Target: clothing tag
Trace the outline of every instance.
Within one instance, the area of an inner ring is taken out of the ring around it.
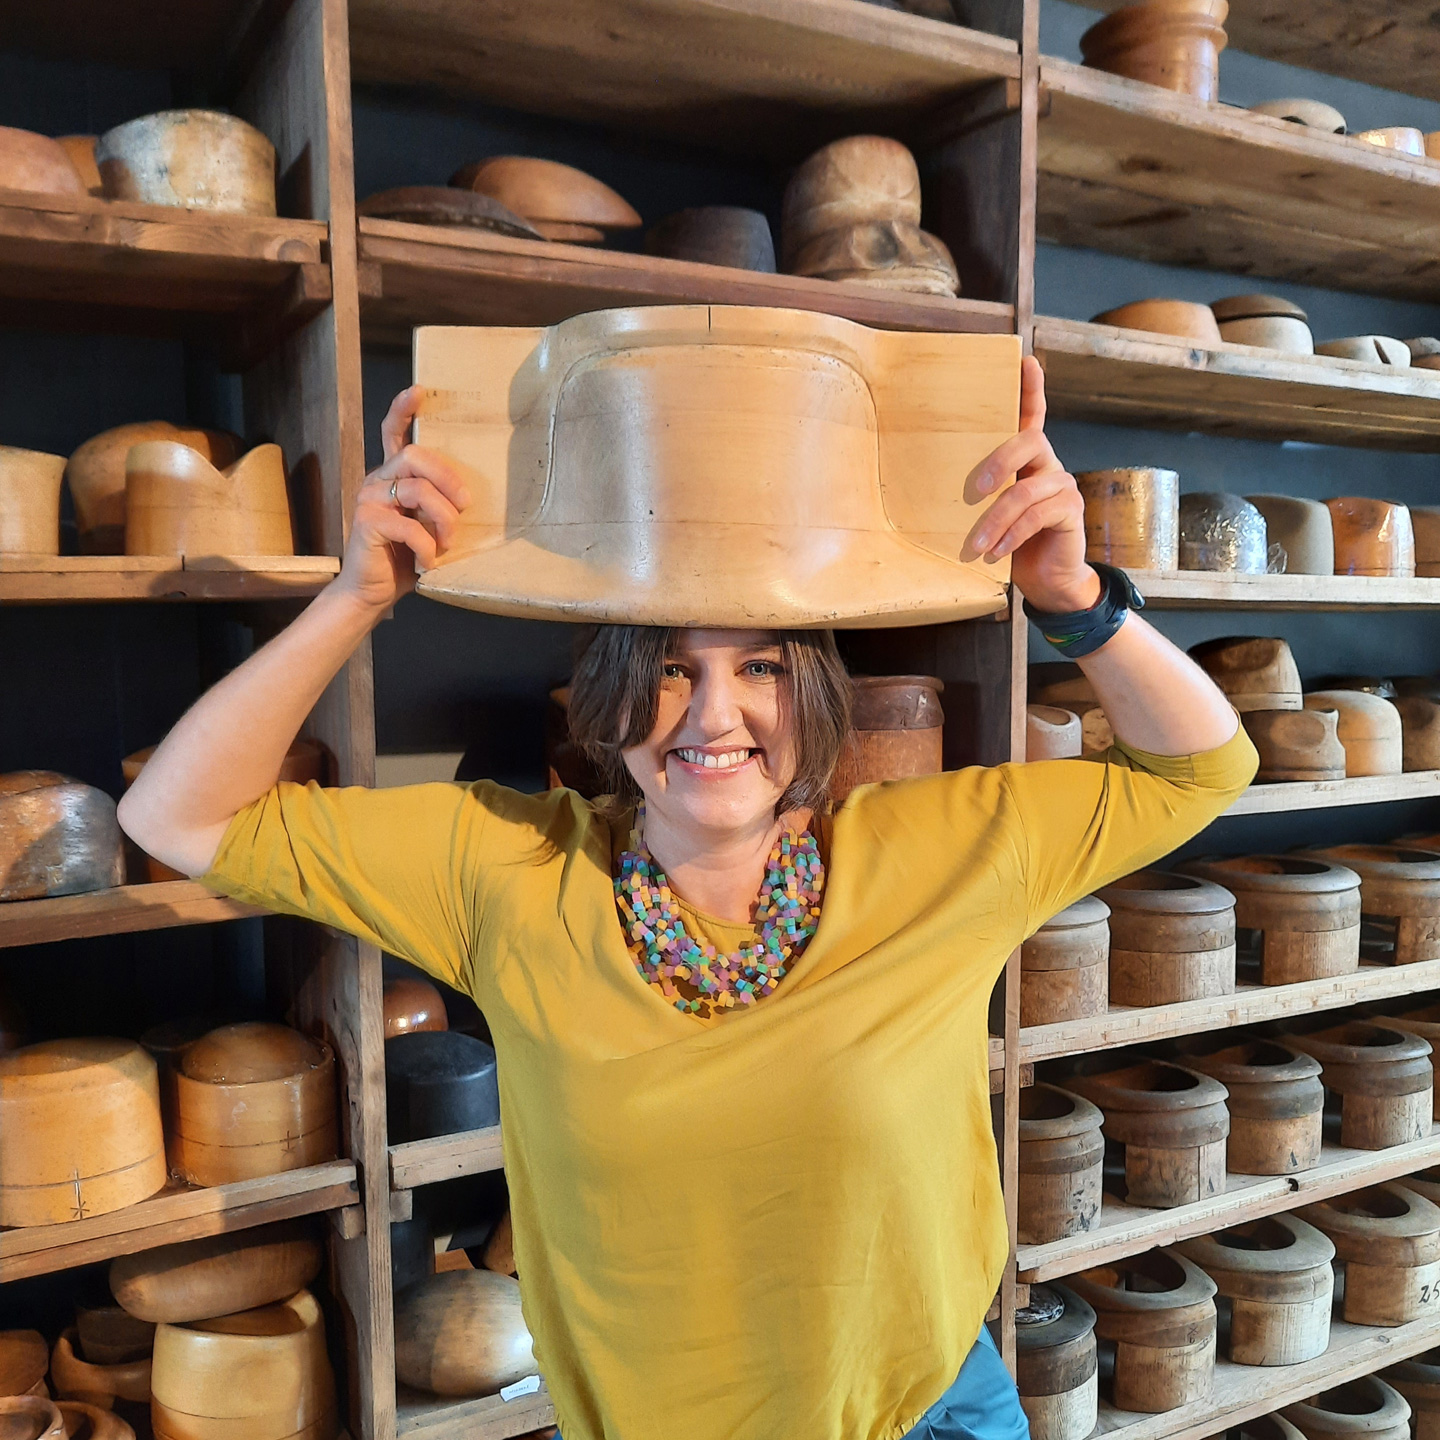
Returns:
[[[537,1374],[524,1378],[500,1389],[499,1394],[502,1401],[509,1401],[529,1395],[537,1393],[542,1385],[541,1377]]]

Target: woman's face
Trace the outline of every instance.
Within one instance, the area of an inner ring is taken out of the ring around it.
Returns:
[[[718,833],[741,831],[773,820],[777,803],[795,774],[792,728],[787,708],[781,705],[782,651],[773,632],[732,630],[676,630],[672,651],[666,655],[655,727],[645,742],[622,752],[625,763],[644,794],[649,812],[675,827]]]

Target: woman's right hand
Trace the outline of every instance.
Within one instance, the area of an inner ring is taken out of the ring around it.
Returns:
[[[337,588],[348,592],[367,608],[382,614],[416,586],[417,571],[432,568],[454,541],[459,514],[472,500],[458,467],[445,456],[406,442],[409,428],[423,397],[423,387],[413,385],[395,397],[382,425],[384,462],[367,476],[358,496]]]

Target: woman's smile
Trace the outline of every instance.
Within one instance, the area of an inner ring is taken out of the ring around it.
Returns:
[[[704,778],[720,778],[734,776],[753,760],[757,760],[764,754],[757,747],[675,747],[669,753],[669,757],[677,761],[684,772]]]

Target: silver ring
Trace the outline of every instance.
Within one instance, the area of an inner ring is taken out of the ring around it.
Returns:
[[[389,499],[392,505],[399,506],[398,495],[398,478],[392,481],[389,492]]]

